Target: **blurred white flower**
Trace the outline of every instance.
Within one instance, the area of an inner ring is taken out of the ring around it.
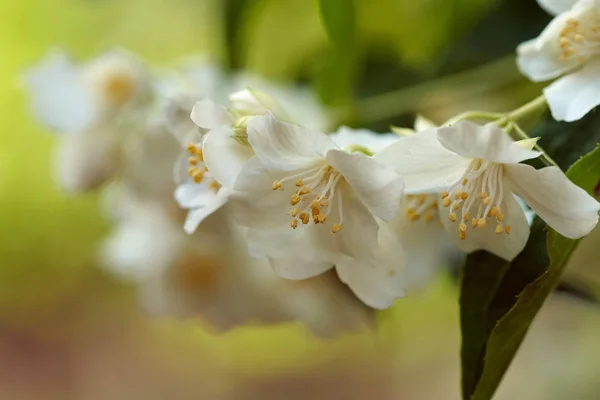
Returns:
[[[480,126],[464,120],[451,127],[434,128],[406,138],[379,153],[380,160],[392,165],[404,176],[407,193],[423,193],[443,191],[440,204],[449,209],[447,218],[441,218],[448,231],[458,222],[458,235],[452,235],[458,247],[466,252],[483,249],[511,261],[524,247],[529,235],[529,226],[523,211],[512,194],[518,195],[550,226],[564,236],[571,238],[579,238],[590,232],[597,223],[600,204],[582,189],[573,184],[557,167],[548,167],[538,170],[519,162],[538,157],[540,152],[530,150],[535,141],[514,142],[507,133],[494,124]]]
[[[72,191],[93,189],[111,179],[122,166],[124,144],[144,121],[143,111],[151,99],[150,77],[141,61],[131,54],[122,50],[112,50],[101,55],[86,64],[77,65],[63,52],[53,52],[41,64],[26,71],[26,80],[33,110],[40,121],[59,133],[64,134],[63,141],[59,146],[57,161],[57,178],[63,188]]]
[[[105,121],[115,119],[121,111],[131,112],[148,102],[151,95],[150,78],[143,63],[134,55],[123,50],[115,49],[104,53],[89,62],[81,64],[74,63],[65,52],[53,51],[37,66],[30,68],[25,74],[27,86],[33,110],[38,118],[45,124],[59,133],[74,134]]]
[[[203,317],[214,329],[225,330],[248,324],[272,324],[302,320],[315,334],[330,336],[340,331],[359,328],[372,323],[373,314],[341,287],[338,281],[329,275],[302,282],[290,282],[276,276],[267,262],[248,258],[245,245],[236,229],[228,224],[224,213],[213,214],[194,235],[186,235],[173,220],[158,207],[129,198],[127,202],[120,202],[126,212],[116,231],[104,244],[102,258],[106,268],[126,281],[137,285],[143,307],[151,314],[187,318]]]
[[[519,69],[528,77],[534,81],[545,81],[565,75],[544,89],[544,93],[553,116],[556,120],[573,121],[580,119],[593,108],[600,104],[600,43],[600,0],[537,0],[545,9],[556,16],[537,38],[522,44],[517,48]]]

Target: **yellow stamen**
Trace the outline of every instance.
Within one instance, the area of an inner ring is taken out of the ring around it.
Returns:
[[[449,218],[451,222],[455,222],[457,219],[456,213],[453,212],[449,214]]]
[[[445,197],[447,198],[444,198],[443,202],[443,206],[445,207],[449,207],[451,203],[451,201],[450,197]]]
[[[463,220],[464,222],[468,222],[469,218],[469,214],[468,212],[463,215]]]
[[[305,195],[311,192],[311,189],[309,187],[305,186],[297,193],[300,195]]]
[[[300,202],[301,198],[297,193],[293,194],[290,200],[290,204],[293,206],[294,206]]]
[[[296,217],[298,215],[299,211],[297,208],[293,208],[291,212],[291,216],[294,217]]]
[[[498,225],[495,230],[495,233],[498,234],[502,233],[504,231],[502,226],[500,225]]]
[[[327,215],[321,214],[319,216],[318,214],[318,219],[319,223],[325,223],[327,219]]]
[[[482,218],[479,218],[477,222],[477,228],[482,228],[486,226],[486,220]]]
[[[450,194],[446,191],[445,191],[441,193],[441,198],[444,199],[448,197],[449,195]]]
[[[464,192],[462,192],[461,197],[462,200],[466,200],[468,197],[468,193]]]
[[[342,228],[341,224],[334,224],[332,227],[332,232],[334,233],[338,233],[341,229]]]
[[[290,222],[290,227],[294,229],[296,229],[298,226],[298,220],[294,219]]]
[[[282,188],[282,183],[279,181],[277,180],[273,182],[272,186],[272,190],[277,190],[281,188]]]
[[[301,187],[304,186],[303,180],[302,179],[298,179],[295,184],[297,187]]]
[[[327,207],[329,204],[328,198],[326,197],[322,197],[324,198],[320,199],[319,204],[324,207]]]
[[[505,228],[505,232],[508,236],[511,232],[511,226],[506,226]]]
[[[460,223],[459,227],[459,231],[462,232],[466,232],[467,228],[466,224],[464,223]]]
[[[304,212],[303,212],[301,213],[300,213],[299,217],[303,224],[308,224],[310,220],[310,218],[308,214]]]

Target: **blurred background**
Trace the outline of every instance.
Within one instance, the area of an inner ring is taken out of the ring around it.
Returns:
[[[514,64],[514,48],[521,42],[537,35],[550,19],[533,0],[358,0],[358,44],[351,63],[340,64],[333,55],[314,0],[5,0],[0,3],[0,375],[0,399],[196,399],[200,398],[267,399],[341,398],[354,399],[459,399],[459,337],[456,272],[442,272],[431,285],[379,315],[377,332],[349,332],[325,339],[313,337],[302,325],[293,323],[262,327],[243,327],[217,334],[200,319],[149,318],[139,309],[133,288],[114,279],[97,265],[98,243],[111,229],[102,211],[101,198],[94,194],[66,195],[57,188],[49,168],[57,140],[32,117],[21,77],[23,70],[40,61],[48,49],[60,47],[85,60],[113,46],[125,47],[158,66],[168,66],[185,56],[203,54],[232,70],[246,69],[275,81],[303,83],[314,89],[342,123],[386,132],[391,124],[411,127],[416,111],[438,122],[466,109],[509,110],[538,95],[541,87],[520,76]],[[555,293],[541,312],[497,394],[497,399],[597,399],[600,388],[600,313],[596,303],[565,293]],[[597,282],[593,269],[599,266],[597,246],[600,234],[586,238],[568,271],[574,281]]]

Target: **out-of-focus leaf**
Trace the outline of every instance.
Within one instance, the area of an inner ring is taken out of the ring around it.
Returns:
[[[403,1],[393,0],[363,0],[359,2],[360,29],[366,36],[365,40],[378,43],[379,47],[384,46],[388,47],[402,63],[416,69],[426,69],[432,63],[432,59],[460,36],[472,28],[497,0],[427,0],[417,1],[407,0]]]
[[[320,15],[333,47],[323,66],[317,82],[317,87],[323,101],[328,104],[345,102],[351,96],[351,87],[355,70],[356,46],[356,9],[354,0],[319,0]]]
[[[353,53],[356,40],[356,9],[354,0],[319,0],[321,18],[331,40],[339,53],[343,55]]]
[[[491,399],[526,334],[529,327],[548,296],[557,286],[567,261],[577,245],[579,241],[564,238],[551,229],[548,234],[547,247],[549,258],[546,257],[546,238],[544,224],[536,218],[527,247],[511,264],[484,252],[477,252],[468,257],[463,271],[460,302],[461,308],[461,324],[463,345],[461,353],[462,359],[462,387],[464,399],[479,400]],[[570,168],[567,175],[572,181],[592,194],[600,178],[600,147],[583,157]]]

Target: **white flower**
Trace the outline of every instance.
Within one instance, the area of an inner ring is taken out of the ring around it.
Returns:
[[[141,62],[130,54],[119,50],[105,53],[84,65],[76,65],[63,53],[53,53],[42,64],[29,70],[26,75],[33,110],[39,119],[49,127],[64,135],[63,141],[59,146],[57,165],[58,180],[63,188],[70,191],[93,189],[111,179],[122,166],[124,144],[133,133],[137,131],[144,122],[139,116],[147,103],[150,95],[150,87],[149,78]]]
[[[243,165],[254,155],[253,150],[245,141],[246,121],[251,117],[235,109],[229,110],[209,99],[204,99],[195,103],[191,113],[191,120],[200,129],[195,131],[188,130],[186,135],[183,135],[182,143],[186,143],[187,157],[182,157],[176,168],[176,179],[181,183],[174,194],[181,207],[190,209],[184,228],[189,233],[194,232],[204,219],[225,205],[239,173]],[[263,113],[267,113],[267,109],[262,109]]]
[[[540,156],[538,152],[531,151],[532,141],[514,142],[505,131],[492,124],[483,127],[463,120],[454,126],[428,130],[406,138],[379,153],[379,159],[392,165],[404,176],[407,193],[422,193],[443,191],[440,203],[448,209],[448,217],[443,217],[442,221],[448,230],[455,230],[456,246],[467,252],[483,249],[511,261],[524,247],[529,235],[529,226],[523,211],[513,195],[518,195],[551,227],[564,236],[571,238],[579,238],[590,232],[597,223],[600,204],[582,189],[573,184],[557,167],[548,167],[538,170],[519,162]]]
[[[113,50],[105,53],[85,64],[77,65],[63,52],[53,52],[39,65],[28,70],[25,75],[33,110],[40,120],[51,128],[61,133],[77,133],[106,120],[115,118],[115,113],[125,109],[129,112],[146,103],[150,95],[149,77],[141,61],[131,54],[122,50]]]
[[[533,81],[543,81],[563,76],[546,88],[544,92],[553,116],[556,120],[573,121],[580,119],[600,102],[600,0],[537,0],[549,12],[557,15],[537,38],[521,44],[518,48],[518,64],[521,71]]]
[[[386,220],[393,220],[398,209],[403,187],[402,180],[392,169],[361,153],[348,153],[338,149],[334,142],[324,134],[282,122],[268,115],[254,118],[248,123],[248,138],[256,154],[244,167],[235,183],[234,204],[235,216],[242,225],[258,230],[279,229],[289,225],[289,232],[297,230],[319,254],[326,254],[325,259],[343,253],[361,260],[376,260],[377,234],[379,228],[374,215]],[[293,239],[286,247],[293,248],[296,244]]]

